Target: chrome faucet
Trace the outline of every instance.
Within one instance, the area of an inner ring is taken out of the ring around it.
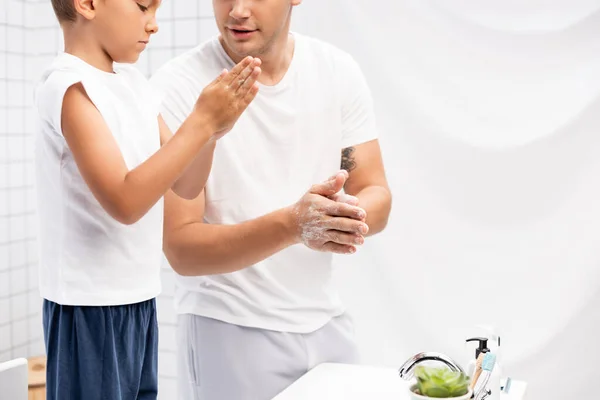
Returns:
[[[419,353],[410,358],[400,367],[399,372],[400,377],[405,380],[410,380],[413,376],[413,370],[416,365],[422,362],[427,361],[439,361],[443,363],[449,367],[453,371],[459,371],[464,373],[464,370],[454,361],[449,357],[443,354],[434,352],[422,352],[424,353]]]

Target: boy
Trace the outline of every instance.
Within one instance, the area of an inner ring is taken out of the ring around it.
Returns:
[[[225,70],[200,95],[191,114],[173,136],[159,114],[159,100],[144,77],[131,66],[115,67],[114,63],[135,63],[152,35],[158,31],[155,16],[160,0],[51,0],[64,34],[65,49],[45,72],[35,94],[40,126],[37,133],[36,164],[40,226],[40,289],[44,302],[43,314],[44,334],[48,359],[47,374],[47,396],[48,400],[105,399],[117,400],[152,399],[157,398],[157,330],[155,298],[160,292],[160,268],[162,256],[163,196],[170,189],[185,199],[194,199],[203,189],[212,158],[203,148],[229,131],[256,94],[260,60],[247,57],[229,72]]]

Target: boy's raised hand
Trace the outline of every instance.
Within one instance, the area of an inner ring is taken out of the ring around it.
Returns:
[[[258,93],[258,86],[256,81],[261,72],[261,60],[249,56],[236,65],[231,71],[224,70],[214,81],[204,88],[197,101],[193,112],[205,121],[214,133],[213,138],[218,139],[230,130]]]

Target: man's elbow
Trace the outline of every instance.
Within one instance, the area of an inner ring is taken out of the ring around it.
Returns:
[[[371,236],[384,231],[388,224],[392,206],[392,197],[390,191],[387,189],[385,189],[385,193],[384,199],[381,206],[379,217],[374,226],[370,226],[369,236]]]
[[[367,235],[368,236],[373,236],[380,233],[386,229],[388,223],[388,219],[389,218],[385,217],[380,219],[377,223],[369,226],[369,231]]]
[[[186,277],[200,276],[209,275],[216,272],[218,268],[212,265],[207,264],[205,259],[199,258],[197,253],[191,254],[188,248],[177,241],[174,240],[170,241],[165,238],[163,249],[165,256],[171,267],[178,275]]]
[[[386,190],[387,194],[386,196],[384,210],[385,210],[384,214],[382,230],[386,228],[388,224],[389,218],[391,213],[392,205],[392,196],[391,192],[388,187]]]
[[[389,217],[389,213],[383,217],[381,221],[378,228],[377,233],[379,233],[385,230],[388,225]]]
[[[183,250],[177,246],[172,244],[166,243],[163,250],[166,258],[168,262],[171,267],[178,275],[185,276],[194,276],[193,271],[191,264],[187,258],[186,258]]]

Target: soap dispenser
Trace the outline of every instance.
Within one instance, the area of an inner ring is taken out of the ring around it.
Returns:
[[[490,352],[496,355],[496,360],[489,382],[487,386],[491,393],[489,395],[486,400],[500,400],[501,384],[501,379],[503,376],[503,372],[501,366],[501,341],[500,336],[493,327],[480,326],[479,328],[486,331],[490,339]]]
[[[473,375],[476,367],[477,359],[481,353],[486,353],[490,351],[488,347],[488,338],[480,337],[477,337],[466,340],[466,342],[478,342],[478,347],[475,352],[475,358],[471,360],[468,364],[467,369],[467,374],[469,378],[473,378]]]

